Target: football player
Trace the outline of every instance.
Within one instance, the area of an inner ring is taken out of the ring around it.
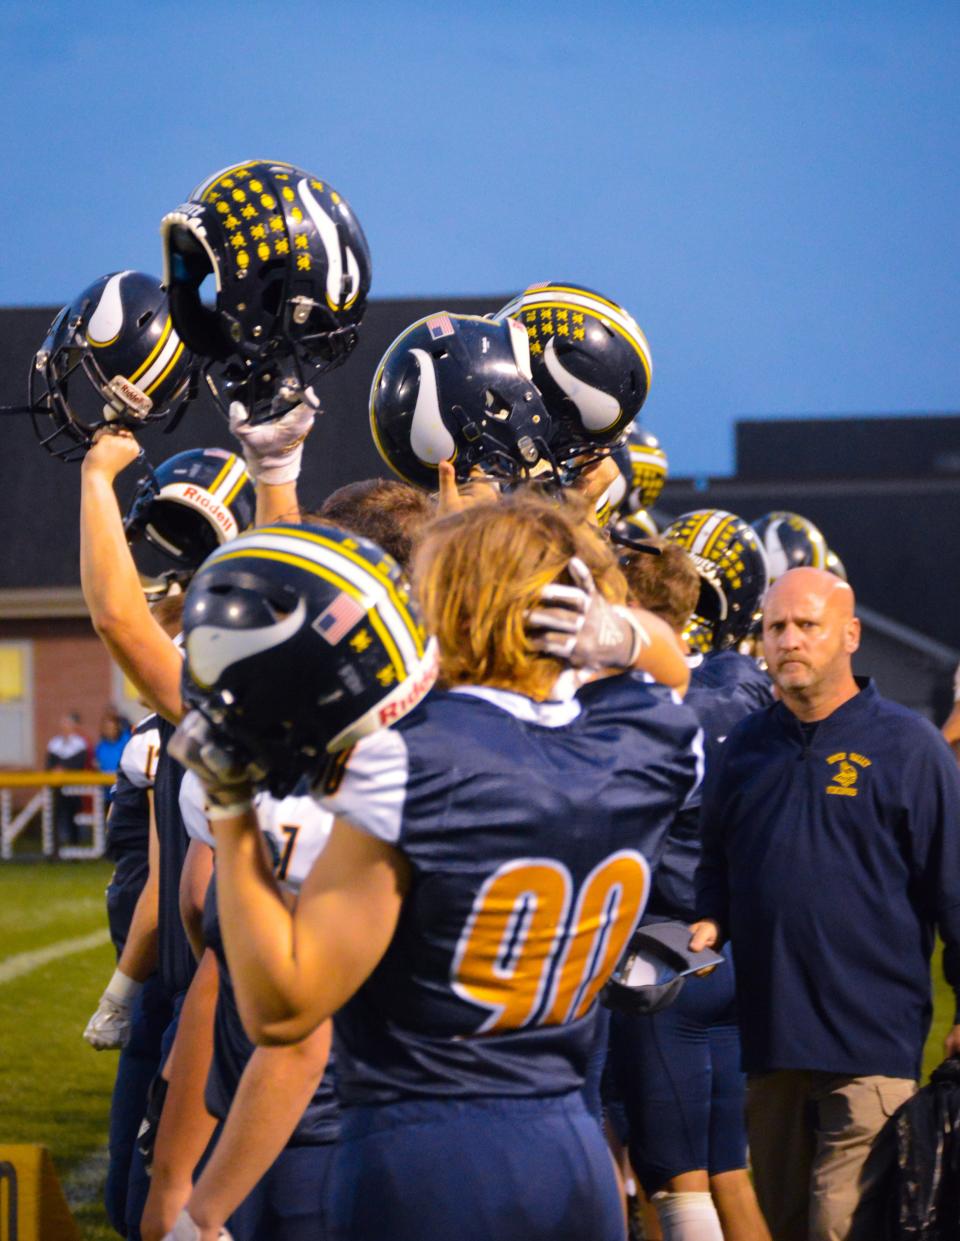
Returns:
[[[192,1035],[211,1045],[212,1058],[206,1083],[173,1078],[167,1104],[179,1093],[179,1124],[169,1124],[172,1115],[165,1106],[157,1140],[149,1198],[141,1227],[144,1241],[157,1241],[173,1228],[184,1206],[188,1210],[178,1227],[218,1230],[226,1221],[234,1241],[252,1241],[267,1236],[277,1241],[323,1238],[322,1193],[331,1146],[340,1130],[330,1051],[329,1022],[292,1047],[254,1048],[245,1035],[238,1013],[218,922],[215,875],[207,891],[203,913],[203,941],[209,960],[215,960],[219,980],[214,1022]],[[256,813],[273,870],[283,891],[294,897],[329,834],[332,816],[318,807],[305,788],[282,800],[261,792],[256,799]],[[214,850],[201,784],[189,773],[181,787],[181,810],[192,841]],[[217,1140],[194,1189],[192,1182],[200,1155],[212,1137]]]
[[[709,975],[682,986],[671,1006],[644,1017],[614,1012],[611,1027],[611,1058],[615,1079],[626,1105],[631,1163],[658,1213],[665,1241],[770,1241],[749,1179],[744,1121],[745,1085],[740,1068],[733,968],[729,958]],[[629,550],[621,559],[634,599],[665,619],[677,635],[692,634],[697,647],[690,653],[691,684],[685,701],[696,714],[703,730],[707,775],[717,760],[727,734],[743,717],[773,701],[768,677],[735,649],[757,614],[767,580],[765,557],[753,529],[738,517],[720,510],[700,510],[677,519],[655,543],[660,556]],[[655,876],[646,920],[691,922],[694,912],[694,876],[700,852],[697,796],[680,810],[670,827]]]
[[[331,1178],[330,1212],[335,1233],[367,1238],[622,1238],[623,1217],[609,1154],[579,1095],[596,997],[640,916],[650,880],[647,860],[695,781],[695,719],[630,675],[591,677],[575,697],[550,697],[567,667],[645,668],[682,690],[689,675],[675,640],[658,618],[624,608],[625,586],[608,546],[560,505],[518,497],[467,509],[430,526],[415,557],[415,577],[428,628],[438,634],[443,688],[406,715],[382,707],[377,718],[393,727],[363,737],[325,783],[325,804],[336,816],[330,839],[289,911],[264,860],[250,803],[251,782],[313,768],[351,682],[315,637],[314,602],[281,562],[212,558],[190,588],[185,615],[187,662],[199,708],[180,727],[176,750],[206,781],[217,842],[218,908],[244,1026],[261,1045],[295,1042],[336,1012],[338,1090],[344,1110]],[[351,568],[340,557],[334,535],[314,532],[316,564],[352,587],[337,606],[339,663],[379,640],[362,607],[347,609],[368,553]],[[248,598],[254,565],[273,610]],[[274,552],[290,560],[298,541],[277,532]],[[414,635],[393,631],[398,657]],[[237,546],[262,553],[254,533]],[[271,730],[285,720],[286,741]]]

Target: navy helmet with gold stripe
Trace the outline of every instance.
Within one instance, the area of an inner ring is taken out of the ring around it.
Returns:
[[[235,400],[243,403],[254,423],[278,416],[303,399],[316,376],[342,363],[355,347],[371,281],[371,257],[363,229],[345,198],[327,182],[287,162],[252,160],[221,169],[195,187],[187,200],[161,220],[165,280],[169,286],[174,320],[183,339],[206,360],[208,382],[224,410]],[[213,305],[206,305],[200,287],[211,277]]]
[[[241,757],[255,783],[282,797],[304,776],[315,781],[330,767],[330,757],[406,714],[424,697],[436,678],[436,643],[429,639],[397,564],[375,544],[333,528],[316,525],[279,525],[256,528],[218,549],[204,562],[187,591],[183,619],[185,656],[184,698],[206,718],[213,735]]]
[[[701,577],[701,590],[692,620],[684,635],[692,649],[705,653],[735,645],[750,632],[768,584],[767,559],[757,534],[747,522],[735,515],[719,509],[701,509],[682,515],[663,531],[664,536],[684,548],[693,561]]]
[[[615,507],[625,515],[652,509],[660,495],[668,476],[668,461],[657,437],[635,421],[628,430],[625,442],[612,453],[622,475],[611,497]]]
[[[641,409],[651,384],[652,366],[649,344],[635,319],[618,303],[585,287],[561,281],[530,286],[496,313],[495,319],[513,318],[522,323],[529,337],[533,379],[552,418],[553,449],[559,460],[597,456],[598,447],[615,445]]]
[[[242,457],[221,448],[204,448],[178,453],[141,478],[124,520],[128,540],[135,546],[143,540],[159,553],[161,560],[176,567],[173,574],[166,573],[144,584],[151,599],[162,593],[162,587],[187,581],[209,554],[222,544],[234,538],[253,523],[256,506],[255,486]]]
[[[436,488],[440,461],[452,460],[459,480],[464,482],[476,466],[486,474],[510,482],[535,477],[547,481],[556,475],[556,463],[549,446],[551,419],[531,378],[528,336],[516,321],[499,322],[475,316],[439,312],[412,323],[387,349],[374,375],[370,395],[370,419],[373,438],[382,457],[394,472],[417,487]]]
[[[77,460],[89,449],[94,432],[106,423],[134,430],[184,410],[194,392],[197,363],[173,327],[166,290],[155,277],[136,271],[120,271],[101,277],[58,313],[32,363],[29,384],[29,407],[39,439],[51,454],[65,460]]]
[[[828,549],[825,537],[814,523],[802,515],[788,511],[773,511],[756,520],[752,524],[760,539],[768,560],[771,583],[790,569],[800,567],[828,568]]]

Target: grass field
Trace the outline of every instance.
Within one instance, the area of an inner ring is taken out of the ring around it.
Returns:
[[[43,1142],[50,1150],[86,1241],[106,1241],[117,1236],[106,1223],[99,1197],[110,1093],[116,1066],[116,1054],[95,1052],[79,1037],[113,968],[113,949],[106,943],[44,963],[17,977],[0,983],[0,1142]],[[9,958],[81,937],[106,928],[103,895],[111,869],[107,863],[42,864],[0,863],[0,972]],[[949,994],[938,977],[935,1016],[925,1062],[925,1075],[940,1061],[943,1038],[953,1017]]]

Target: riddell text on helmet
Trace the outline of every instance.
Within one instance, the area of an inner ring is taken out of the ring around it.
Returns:
[[[430,666],[422,673],[403,696],[387,702],[381,705],[378,712],[378,718],[381,725],[386,726],[394,722],[403,716],[425,696],[434,683],[436,675],[435,665],[432,661]]]
[[[236,523],[230,512],[212,499],[207,492],[192,485],[186,485],[181,493],[184,500],[203,510],[224,530],[228,537],[232,537],[236,532]]]

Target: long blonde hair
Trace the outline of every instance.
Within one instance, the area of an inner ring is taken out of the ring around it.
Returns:
[[[625,602],[627,585],[608,544],[583,518],[575,505],[562,504],[521,493],[496,503],[478,505],[429,524],[414,557],[414,584],[429,629],[439,640],[441,681],[447,685],[480,684],[515,690],[541,700],[548,696],[564,664],[533,649],[524,631],[524,616],[538,602],[543,588],[553,581],[571,584],[566,566],[575,555],[589,566],[599,591],[611,602]]]

